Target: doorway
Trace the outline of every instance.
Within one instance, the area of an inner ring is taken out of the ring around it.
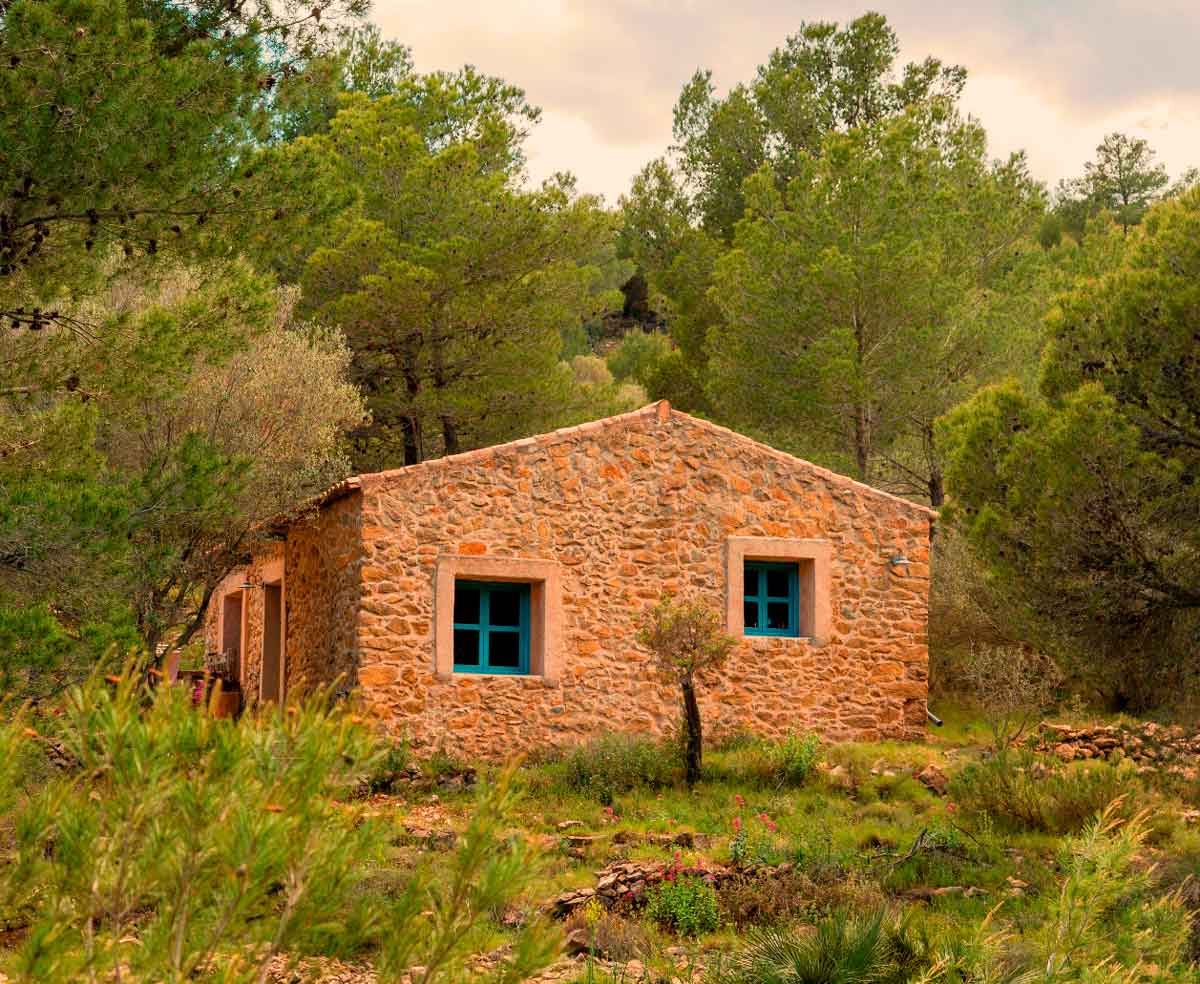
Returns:
[[[260,697],[262,701],[280,702],[283,695],[283,645],[284,637],[282,583],[264,584],[263,652],[260,689]]]
[[[238,682],[241,678],[241,646],[243,623],[243,593],[239,591],[225,595],[223,602],[222,621],[221,652],[227,658],[229,679]]]

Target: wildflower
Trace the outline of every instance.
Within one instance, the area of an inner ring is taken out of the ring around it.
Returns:
[[[956,812],[957,806],[952,802],[946,802],[946,812],[951,813]]]
[[[741,794],[735,794],[734,799],[735,802],[738,807],[741,808],[745,806],[745,801]]]
[[[735,832],[740,832],[742,828],[742,820],[740,816],[735,816],[732,821],[732,825]]]

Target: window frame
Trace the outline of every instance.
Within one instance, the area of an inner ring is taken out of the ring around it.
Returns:
[[[743,560],[743,606],[754,602],[758,611],[757,626],[751,627],[743,624],[743,631],[746,636],[796,638],[800,636],[799,584],[800,577],[799,561],[748,559]],[[769,627],[768,611],[771,603],[786,603],[788,607],[787,626],[781,630]],[[768,591],[768,573],[786,571],[788,582],[786,595],[771,595]],[[745,586],[745,577],[752,571],[756,572],[758,592],[753,595],[747,594]]]
[[[794,639],[804,644],[819,647],[828,644],[832,630],[832,541],[822,539],[779,537],[729,536],[725,542],[726,580],[726,631],[736,638],[743,638],[753,646],[770,647]],[[797,619],[798,634],[794,636],[760,635],[746,632],[744,623],[745,563],[749,561],[786,562],[797,564],[799,577]]]
[[[451,653],[453,673],[495,674],[517,676],[530,675],[530,635],[532,586],[529,582],[479,580],[472,578],[455,579],[453,605],[457,600],[457,594],[461,587],[479,591],[478,623],[452,622],[452,631],[478,631],[478,664],[459,664]],[[518,636],[518,665],[514,667],[490,665],[491,636],[495,633]],[[494,625],[489,622],[492,594],[518,594],[518,626]]]
[[[437,556],[433,576],[434,622],[433,629],[434,644],[430,667],[438,680],[465,685],[483,679],[505,680],[517,685],[556,685],[561,677],[563,654],[563,601],[561,564],[556,560],[535,557],[446,553]],[[529,673],[524,676],[508,673],[455,673],[453,656],[453,616],[454,584],[459,579],[495,582],[520,582],[530,585],[531,595]]]

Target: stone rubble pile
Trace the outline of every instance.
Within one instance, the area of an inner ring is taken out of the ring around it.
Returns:
[[[566,891],[549,903],[546,909],[554,918],[565,918],[578,908],[594,900],[606,908],[612,908],[622,902],[635,905],[644,901],[648,888],[663,881],[669,871],[677,878],[701,878],[716,888],[733,879],[747,877],[768,877],[786,874],[794,869],[794,865],[786,862],[779,865],[732,867],[722,865],[684,866],[661,862],[622,861],[611,864],[596,872],[597,882],[595,888],[581,888]]]
[[[1200,777],[1200,733],[1190,734],[1178,725],[1167,726],[1149,722],[1133,725],[1100,725],[1077,728],[1072,726],[1043,722],[1039,728],[1038,750],[1053,754],[1064,762],[1092,759],[1102,759],[1113,761],[1130,760],[1139,766],[1139,771],[1166,770],[1193,779]]]

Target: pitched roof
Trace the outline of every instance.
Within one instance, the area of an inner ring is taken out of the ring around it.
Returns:
[[[938,513],[931,508],[863,483],[777,449],[732,430],[672,408],[665,399],[639,409],[529,437],[433,459],[411,465],[350,477],[326,490],[309,502],[306,506],[322,506],[360,490],[364,482],[382,480],[402,474],[407,475],[426,470],[445,469],[468,463],[483,461],[513,451],[548,446],[644,418],[655,417],[661,424],[673,419],[694,427],[704,429],[752,447],[790,465],[803,467],[831,484],[886,499],[924,515],[935,517]]]

